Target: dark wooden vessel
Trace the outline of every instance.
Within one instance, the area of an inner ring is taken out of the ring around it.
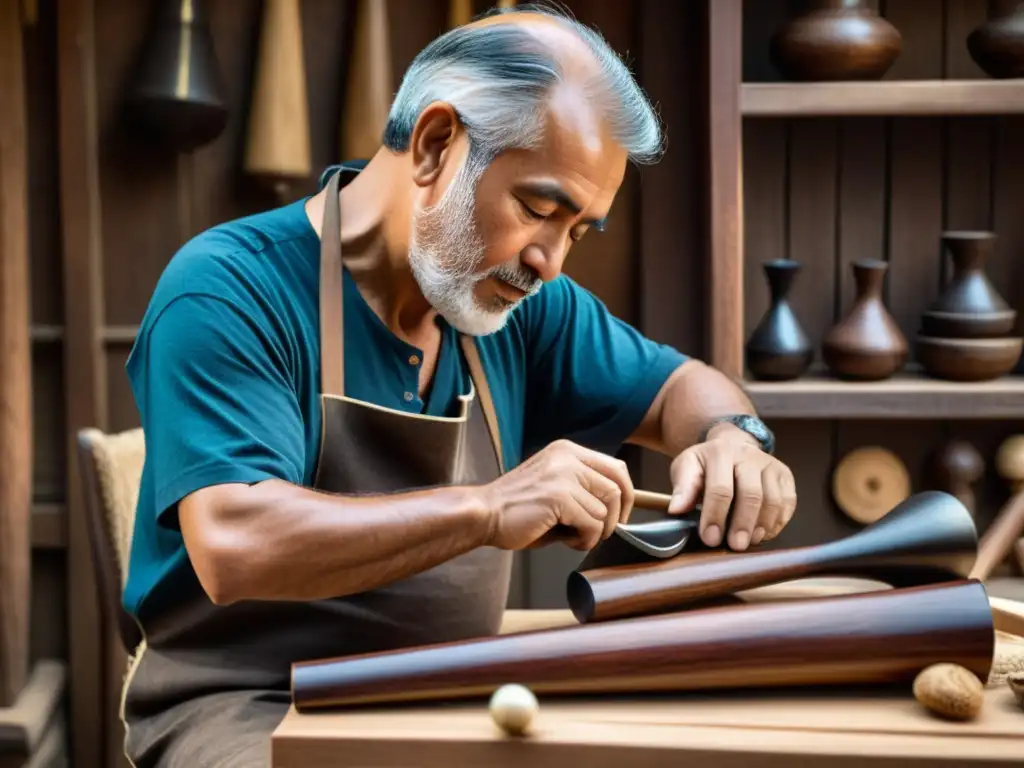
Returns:
[[[153,20],[123,105],[126,120],[162,145],[178,152],[190,152],[218,137],[226,126],[229,114],[224,87],[210,29],[206,0],[160,0],[153,14]]]
[[[971,513],[954,495],[939,491],[926,491],[911,496],[878,521],[845,538],[817,545],[793,548],[732,553],[722,550],[709,550],[651,562],[574,571],[567,578],[567,600],[577,620],[583,623],[668,611],[740,591],[789,580],[814,576],[844,576],[869,578],[900,587],[964,578],[969,574],[977,555],[978,535]]]
[[[951,279],[921,318],[921,335],[927,337],[950,338],[990,338],[1002,336],[1013,331],[1017,313],[1005,300],[986,275],[985,268],[994,250],[997,237],[994,233],[985,231],[947,231],[942,234],[943,249],[951,255],[953,273]]]
[[[801,267],[799,263],[792,260],[781,259],[763,263],[763,268],[769,288],[770,306],[751,334],[745,346],[746,366],[756,379],[778,381],[795,379],[804,374],[813,360],[814,350],[788,300],[789,293]]]
[[[797,0],[791,3],[793,16],[775,33],[770,42],[770,55],[773,63],[787,79],[801,81],[871,80],[881,78],[900,54],[903,40],[898,30],[887,20],[879,16],[866,0]]]
[[[1024,3],[1019,0],[989,0],[987,21],[974,30],[968,37],[966,42],[969,53],[977,64],[992,78],[1017,78],[1024,77]]]
[[[292,700],[299,711],[371,704],[484,698],[505,683],[521,683],[540,696],[828,685],[908,684],[922,669],[934,663],[954,661],[986,680],[996,644],[993,619],[986,592],[979,581],[962,580],[943,584],[829,597],[736,605],[590,625],[554,629],[341,658],[310,661],[292,664]]]

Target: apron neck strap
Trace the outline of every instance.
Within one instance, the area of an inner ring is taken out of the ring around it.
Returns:
[[[322,393],[339,397],[344,395],[343,312],[343,279],[340,227],[339,177],[343,171],[339,170],[331,176],[326,189],[321,239],[319,293],[321,388]]]
[[[487,379],[483,368],[478,349],[473,339],[466,335],[460,334],[460,342],[472,377],[488,428],[501,474],[505,472],[497,417]]]

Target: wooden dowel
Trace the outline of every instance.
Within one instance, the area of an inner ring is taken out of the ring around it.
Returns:
[[[978,556],[969,577],[985,581],[994,570],[1010,553],[1024,529],[1024,491],[1017,491],[1002,508],[979,541]]]

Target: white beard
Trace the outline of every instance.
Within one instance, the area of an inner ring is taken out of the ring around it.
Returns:
[[[434,205],[419,212],[414,219],[409,256],[411,271],[425,298],[450,325],[462,333],[475,336],[488,335],[503,329],[514,306],[505,302],[483,305],[474,295],[476,284],[489,277],[497,276],[526,292],[527,296],[535,294],[541,287],[541,280],[520,265],[518,258],[513,262],[496,266],[480,274],[475,274],[485,256],[485,247],[476,225],[475,212],[476,185],[487,165],[471,154],[452,180],[443,197]]]

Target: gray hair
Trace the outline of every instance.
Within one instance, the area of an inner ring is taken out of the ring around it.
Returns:
[[[547,94],[564,77],[556,53],[527,31],[514,24],[456,27],[432,41],[413,60],[395,97],[384,132],[383,145],[395,152],[407,151],[416,121],[430,102],[441,101],[452,105],[467,131],[475,160],[486,163],[507,149],[535,147],[539,139]],[[490,10],[486,15],[531,12],[549,15],[578,35],[594,55],[599,68],[596,96],[603,96],[611,132],[635,164],[654,164],[663,152],[660,122],[647,98],[624,63],[599,32],[575,20],[567,12],[540,4],[520,4],[514,8]]]

